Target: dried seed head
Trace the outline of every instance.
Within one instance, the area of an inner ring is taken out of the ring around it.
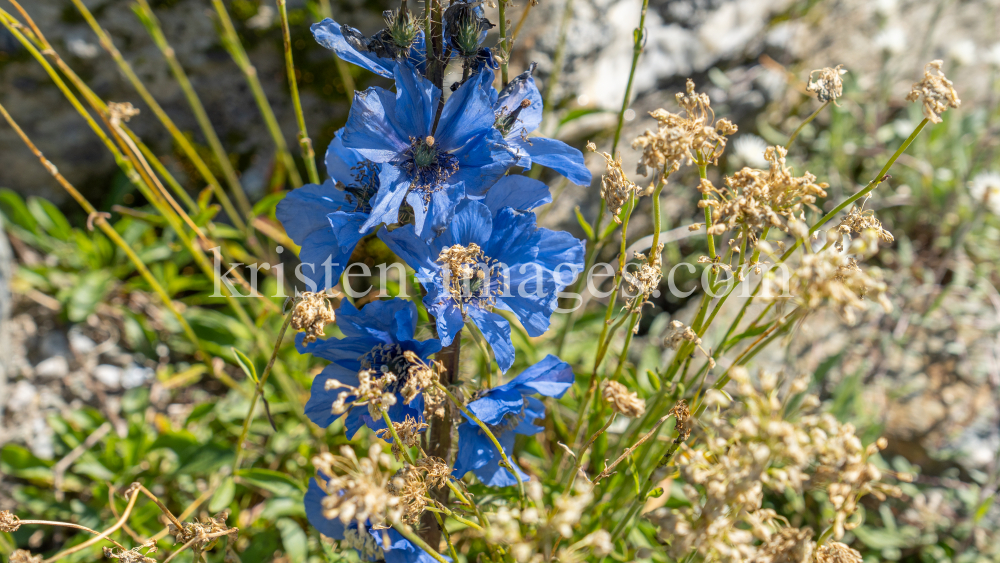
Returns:
[[[411,448],[420,446],[420,433],[429,427],[429,425],[412,417],[407,415],[403,422],[392,422],[393,426],[403,445]],[[403,453],[400,444],[393,440],[391,448],[394,457],[400,461],[403,457]],[[393,436],[388,428],[376,431],[376,435],[383,440],[387,440]]]
[[[364,531],[369,520],[374,527],[384,526],[401,515],[400,499],[388,490],[391,475],[384,471],[392,462],[391,458],[382,452],[379,444],[373,444],[367,458],[358,458],[353,449],[347,446],[342,446],[340,456],[327,452],[313,458],[313,464],[321,474],[317,478],[328,495],[322,500],[323,514],[326,519],[338,519],[345,525],[355,522]]]
[[[11,533],[17,531],[20,526],[20,518],[8,510],[0,511],[0,531]]]
[[[616,158],[605,152],[598,152],[595,144],[590,141],[587,145],[587,149],[604,157],[606,161],[606,174],[602,177],[601,196],[605,201],[608,209],[616,223],[622,224],[618,216],[629,199],[633,194],[637,194],[641,191],[639,187],[628,179],[622,168],[622,160],[620,155]]]
[[[864,210],[864,206],[868,199],[867,196],[859,208],[857,204],[853,205],[850,211],[842,220],[838,228],[839,233],[846,236],[849,241],[851,233],[861,233],[869,229],[873,230],[879,239],[885,242],[890,243],[894,241],[893,235],[883,227],[881,223],[875,216],[873,210]],[[838,241],[838,249],[843,250],[843,244]]]
[[[649,296],[657,290],[662,277],[662,255],[664,244],[660,243],[655,251],[648,257],[641,253],[636,253],[635,257],[639,262],[638,267],[634,272],[626,270],[621,274],[626,291],[626,295],[631,298],[630,309],[635,312],[640,312],[643,304]]]
[[[33,555],[28,550],[19,549],[10,554],[9,563],[42,563],[43,559],[41,555]]]
[[[933,123],[938,123],[942,121],[940,115],[949,108],[959,108],[961,103],[951,81],[946,78],[941,69],[943,64],[942,60],[933,60],[925,66],[923,79],[913,84],[910,92],[905,99],[914,102],[921,98],[925,117]]]
[[[818,100],[822,102],[834,102],[843,94],[843,84],[841,76],[848,72],[843,69],[843,65],[839,65],[833,68],[826,68],[814,70],[809,74],[809,81],[806,87],[806,91],[816,94]],[[813,75],[818,73],[820,75],[814,80]]]
[[[141,111],[128,102],[120,103],[114,102],[110,102],[107,107],[108,118],[113,123],[127,122],[133,117],[138,116]]]
[[[231,542],[238,538],[238,528],[229,528],[226,523],[228,512],[222,512],[212,517],[196,518],[194,522],[183,522],[181,528],[177,528],[173,523],[169,524],[168,529],[170,535],[174,536],[175,543],[184,544],[194,540],[192,547],[197,550],[208,550],[217,542],[220,537],[228,536]]]
[[[692,342],[696,344],[700,344],[701,340],[697,335],[693,329],[682,322],[678,320],[672,320],[664,340],[665,345],[672,349],[677,350],[684,341]]]
[[[685,92],[676,94],[677,102],[683,110],[682,114],[674,114],[661,108],[649,113],[658,123],[657,131],[648,130],[634,140],[632,146],[636,149],[641,149],[643,153],[637,167],[638,174],[649,175],[650,170],[661,173],[663,178],[679,168],[682,163],[703,162],[716,162],[725,149],[728,136],[737,132],[737,126],[727,119],[716,120],[707,94],[695,92],[695,83],[688,78]]]
[[[294,309],[291,324],[293,329],[307,332],[304,341],[308,343],[314,342],[320,337],[324,336],[325,326],[335,321],[335,313],[328,300],[328,295],[323,292],[303,292]]]
[[[812,539],[814,534],[812,529],[808,527],[800,529],[789,527],[780,529],[767,540],[759,549],[753,563],[811,563],[814,546]]]
[[[815,556],[816,563],[863,563],[863,558],[859,552],[840,542],[833,541],[819,547],[816,551]]]
[[[446,485],[450,476],[450,469],[442,459],[430,456],[419,459],[415,465],[408,464],[396,472],[387,486],[389,492],[399,497],[402,505],[402,520],[412,525],[417,525],[428,503],[428,492],[430,488],[440,489]]]
[[[675,430],[678,432],[678,440],[685,441],[689,438],[692,430],[691,419],[691,413],[685,400],[679,400],[672,408],[669,412],[676,420]]]
[[[140,546],[127,550],[105,547],[103,548],[104,556],[110,559],[117,559],[121,563],[157,563],[156,559],[149,556],[157,552],[156,544],[154,540],[149,540]]]
[[[603,391],[603,398],[615,411],[627,417],[636,418],[642,415],[645,411],[645,401],[638,397],[637,393],[631,392],[622,384],[616,381],[608,380],[605,384]]]

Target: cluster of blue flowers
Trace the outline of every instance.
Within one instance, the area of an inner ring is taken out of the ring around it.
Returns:
[[[388,14],[388,28],[371,37],[328,19],[312,27],[316,40],[343,59],[395,81],[395,92],[376,87],[357,93],[345,127],[337,132],[325,155],[329,181],[293,190],[278,206],[277,215],[301,250],[302,271],[317,292],[335,286],[361,239],[375,232],[397,256],[414,269],[425,293],[423,303],[435,322],[438,339],[416,340],[417,309],[414,303],[400,299],[372,302],[358,310],[344,299],[337,313],[338,325],[346,337],[299,343],[299,349],[331,362],[315,379],[306,412],[313,422],[327,428],[336,417],[331,406],[344,398],[343,389],[359,387],[359,372],[397,374],[388,391],[397,398],[387,412],[391,421],[423,420],[423,398],[402,396],[408,367],[430,363],[430,356],[451,344],[467,321],[474,323],[485,336],[503,373],[515,363],[510,324],[495,309],[510,311],[533,337],[546,332],[559,295],[584,268],[584,243],[568,234],[538,227],[533,209],[552,200],[546,184],[515,172],[539,164],[560,173],[574,183],[588,186],[592,178],[579,151],[557,140],[530,135],[542,122],[542,100],[529,69],[498,91],[493,87],[496,64],[489,49],[481,47],[490,26],[478,2],[454,1],[445,14],[443,37],[447,52],[463,59],[463,76],[443,102],[443,90],[428,77],[427,41],[405,13]],[[511,452],[516,434],[534,434],[542,430],[533,422],[544,417],[544,406],[533,394],[560,398],[573,383],[571,367],[550,355],[504,385],[481,391],[466,408],[490,428],[504,449]],[[500,454],[478,425],[468,418],[459,428],[458,452],[453,475],[458,479],[472,470],[485,485],[501,487],[516,484],[516,477],[500,464]],[[325,535],[344,540],[345,527],[324,518],[318,508],[327,491],[312,485],[306,498],[308,518]],[[382,418],[373,417],[366,406],[352,406],[346,410],[345,425],[350,438],[363,426],[376,430],[387,428]],[[380,556],[387,561],[423,561],[427,554],[396,535]],[[529,477],[514,466],[522,480]]]

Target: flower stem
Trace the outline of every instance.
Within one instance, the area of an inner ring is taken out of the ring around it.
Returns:
[[[612,148],[610,152],[613,158],[619,143],[624,121],[624,115],[630,103],[635,75],[639,58],[644,49],[643,44],[645,40],[645,22],[649,0],[642,1],[639,23],[633,34],[634,41],[632,61],[623,102],[619,114]]]
[[[460,409],[462,413],[479,426],[481,430],[485,433],[499,453],[502,459],[501,466],[505,465],[515,477],[518,483],[519,491],[522,502],[525,497],[524,485],[522,479],[497,439],[487,425],[478,418],[444,386],[437,382],[434,384],[439,390],[443,391],[450,400]]]
[[[414,465],[415,461],[405,444],[401,440],[386,410],[382,410],[382,417],[393,438],[394,442],[399,448],[410,465]]]
[[[397,520],[392,523],[393,527],[404,537],[423,550],[434,559],[440,563],[450,563],[446,559],[435,550],[426,542],[416,534],[413,531],[409,526]]]
[[[253,421],[256,402],[263,396],[264,385],[269,377],[285,335],[294,314],[294,302],[292,308],[286,316],[282,326],[279,332],[277,340],[273,348],[272,353],[263,373],[258,380],[256,386],[251,402],[248,414],[244,421],[236,448],[236,452],[233,467],[233,475],[238,470],[242,459],[242,455],[244,451],[243,445],[248,435],[250,423]]]
[[[291,96],[299,130],[298,135],[301,153],[306,167],[310,183],[319,184],[320,180],[311,139],[308,134],[297,84],[297,79],[292,50],[290,32],[286,4],[286,0],[277,0],[283,33],[284,52]]]
[[[506,87],[509,82],[508,77],[509,69],[508,71],[510,51],[510,45],[507,30],[506,10],[507,0],[499,0],[498,10],[499,12],[499,27],[501,60],[500,67],[501,73],[502,87]]]
[[[212,4],[218,14],[221,25],[221,33],[224,46],[244,75],[253,97],[274,143],[278,156],[285,168],[291,183],[295,188],[304,185],[296,165],[289,151],[282,131],[264,91],[255,67],[251,63],[241,42],[232,21],[222,0],[212,0]]]
[[[828,101],[824,103],[818,108],[798,126],[790,137],[785,147],[787,149],[790,147],[801,131],[805,126],[817,117],[820,112],[828,106],[832,102],[828,100]]]

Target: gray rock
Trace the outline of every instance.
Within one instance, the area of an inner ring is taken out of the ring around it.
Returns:
[[[95,378],[109,388],[116,389],[121,386],[124,370],[120,367],[108,364],[101,364],[94,369],[93,374]]]
[[[121,381],[122,388],[131,389],[144,385],[149,380],[153,378],[154,374],[153,370],[149,368],[131,364],[124,371]]]
[[[54,379],[63,378],[69,374],[69,365],[67,359],[62,356],[52,356],[40,362],[35,367],[35,375],[41,378]]]

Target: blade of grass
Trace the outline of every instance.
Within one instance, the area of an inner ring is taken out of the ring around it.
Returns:
[[[112,57],[122,72],[169,133],[175,142],[212,189],[226,213],[236,228],[242,231],[246,231],[246,221],[235,209],[232,202],[217,179],[186,137],[162,108],[115,46],[110,38],[81,0],[71,0],[77,9],[97,36],[101,45]],[[10,1],[24,14],[15,0]]]
[[[291,43],[291,39],[287,13],[286,0],[277,0],[282,26],[284,52],[290,90],[299,130],[299,141],[302,157],[305,163],[310,182],[314,184],[320,183],[312,141],[308,135],[297,84],[297,80]]]
[[[296,165],[288,149],[283,133],[264,92],[256,69],[251,63],[241,42],[226,8],[221,0],[212,0],[212,4],[218,14],[221,27],[223,44],[244,75],[274,143],[278,154],[294,187],[304,185]]]
[[[248,218],[252,213],[252,208],[230,160],[209,119],[206,111],[183,68],[176,57],[175,51],[167,41],[157,18],[146,0],[137,0],[137,5],[133,7],[137,16],[165,58],[173,76],[180,86],[205,138],[214,154],[217,162],[243,216]]]

